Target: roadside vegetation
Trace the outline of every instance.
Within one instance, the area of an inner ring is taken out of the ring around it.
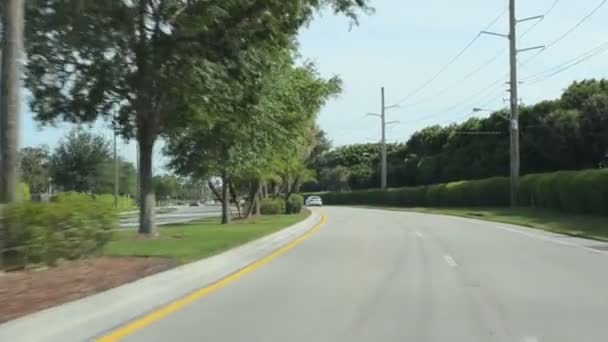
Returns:
[[[155,239],[141,239],[135,232],[118,232],[103,250],[103,254],[107,256],[127,256],[168,258],[180,263],[185,263],[201,259],[221,252],[278,231],[294,224],[304,219],[311,214],[307,209],[295,215],[282,215],[260,216],[233,221],[227,225],[222,225],[218,219],[210,219],[192,223],[159,227],[159,236]]]
[[[509,208],[509,179],[505,177],[495,177],[481,180],[465,181],[414,187],[395,188],[384,190],[375,189],[369,190],[325,192],[315,194],[322,196],[324,203],[330,205],[379,206],[433,213],[448,214],[523,225],[571,235],[602,239],[608,239],[608,170],[565,171],[542,174],[530,174],[522,177],[519,189],[519,208]]]
[[[559,98],[521,107],[520,122],[521,132],[521,176],[518,198],[519,209],[509,209],[509,156],[508,121],[504,119],[506,112],[497,111],[484,118],[473,117],[461,123],[444,126],[430,126],[416,132],[404,143],[388,144],[388,190],[380,191],[380,146],[376,144],[356,144],[338,147],[323,154],[308,165],[318,173],[317,181],[304,184],[302,188],[305,195],[321,195],[325,204],[346,205],[366,205],[411,208],[440,208],[427,210],[451,213],[465,213],[477,212],[477,208],[497,208],[490,211],[483,209],[479,217],[491,218],[570,234],[597,237],[606,236],[605,230],[601,226],[608,214],[608,80],[590,79],[572,83]]]
[[[373,189],[367,190],[336,192],[325,192],[320,194],[326,204],[343,205],[374,205],[408,207],[509,207],[509,179],[505,177],[494,177],[482,180],[464,181],[414,187],[395,188],[384,190]],[[566,171],[542,174],[532,174],[522,177],[519,188],[519,204],[523,207],[546,209],[575,214],[608,215],[608,170],[601,169],[597,170]]]
[[[299,214],[303,200],[297,193],[301,184],[314,179],[314,172],[306,166],[324,152],[324,135],[315,122],[322,106],[342,92],[342,82],[338,76],[322,76],[314,63],[299,54],[296,38],[300,29],[322,10],[329,10],[347,17],[355,25],[358,16],[372,11],[366,0],[232,1],[93,1],[21,1],[25,9],[25,20],[11,17],[11,24],[24,26],[24,74],[12,78],[22,78],[31,95],[29,105],[35,119],[42,127],[66,122],[77,125],[53,150],[43,146],[25,148],[21,152],[7,144],[5,168],[11,172],[11,181],[21,171],[24,188],[34,196],[17,194],[12,183],[2,189],[1,197],[11,204],[2,207],[0,233],[0,266],[5,260],[24,268],[58,264],[63,261],[96,256],[118,226],[117,213],[139,209],[141,219],[137,231],[143,238],[158,239],[153,217],[157,205],[169,205],[176,199],[200,203],[212,199],[222,205],[222,223],[227,225],[234,218],[261,220],[262,207],[267,215]],[[113,154],[112,142],[100,134],[92,133],[90,126],[104,122],[120,139],[137,142],[138,154],[137,167]],[[167,174],[153,174],[153,152],[158,141],[164,142],[162,152],[168,157]],[[116,186],[123,197],[115,211],[112,195]],[[193,244],[203,236],[187,235]],[[256,225],[238,224],[254,230]],[[201,255],[217,249],[209,247]]]
[[[521,171],[523,175],[535,173],[604,168],[608,166],[608,79],[589,79],[576,82],[567,87],[559,98],[521,107],[520,123],[521,131]],[[487,178],[509,175],[509,122],[504,119],[505,111],[496,112],[479,114],[464,121],[443,126],[435,125],[426,127],[414,133],[402,143],[387,145],[388,155],[388,186],[392,188],[417,186]],[[317,182],[304,184],[304,192],[361,190],[380,188],[380,146],[376,143],[340,146],[323,155],[309,166],[319,175]]]

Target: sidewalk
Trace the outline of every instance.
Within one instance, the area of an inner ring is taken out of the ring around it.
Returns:
[[[253,263],[294,240],[311,229],[322,220],[319,211],[314,211],[307,219],[293,226],[218,255],[147,277],[125,285],[79,300],[23,317],[0,325],[0,341],[26,342],[51,341],[49,342],[89,341],[100,335],[159,307],[215,282]]]

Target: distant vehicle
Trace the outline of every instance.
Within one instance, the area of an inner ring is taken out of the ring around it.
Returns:
[[[199,205],[199,203],[197,202],[192,202],[188,205],[191,207],[198,207]]]
[[[311,206],[317,206],[321,207],[323,205],[322,200],[319,196],[311,196],[307,198],[305,204],[310,207]]]

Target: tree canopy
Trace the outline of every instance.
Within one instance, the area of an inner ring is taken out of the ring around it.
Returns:
[[[20,170],[22,179],[29,187],[31,193],[36,194],[44,193],[48,192],[50,172],[50,152],[48,146],[42,146],[38,147],[26,147],[21,150],[20,163]]]
[[[100,117],[111,118],[118,123],[124,137],[135,137],[139,142],[141,195],[140,233],[152,233],[154,228],[153,210],[152,153],[156,139],[175,126],[189,126],[200,114],[223,115],[255,92],[245,93],[238,86],[241,80],[256,82],[252,75],[260,74],[259,65],[273,62],[260,60],[258,52],[268,49],[281,49],[290,46],[299,28],[310,21],[317,9],[328,7],[351,18],[355,23],[358,10],[369,11],[367,0],[188,0],[107,0],[33,0],[27,2],[27,61],[26,84],[33,94],[32,109],[38,119],[45,122],[59,120],[75,122],[92,121]]]
[[[557,171],[600,168],[608,166],[608,81],[591,79],[575,82],[565,90],[561,98],[528,106],[522,106],[520,118],[521,136],[521,164],[523,174]],[[503,118],[508,113],[501,111],[484,118],[471,118],[462,123],[445,126],[429,126],[415,133],[403,144],[389,144],[388,149],[388,178],[390,186],[409,186],[508,175],[509,152],[508,121]],[[348,185],[342,188],[359,189],[378,187],[379,144],[358,144],[339,147],[324,154],[317,161],[314,166],[318,173],[329,175],[343,174],[339,167],[348,168]],[[319,184],[307,184],[305,189],[311,191],[330,189],[330,185],[323,182]]]
[[[232,101],[224,105],[225,111],[213,116],[200,115],[195,125],[174,131],[168,137],[165,153],[170,159],[169,165],[180,175],[191,177],[206,178],[214,176],[221,177],[226,188],[230,183],[237,186],[252,183],[258,184],[267,180],[281,181],[287,188],[297,187],[299,180],[311,177],[305,161],[315,147],[318,130],[314,124],[317,114],[326,101],[340,91],[341,83],[338,78],[324,79],[320,76],[312,63],[305,62],[301,65],[296,65],[291,48],[282,50],[267,50],[266,58],[274,61],[265,71],[261,79],[254,75],[245,81],[245,85],[256,83],[255,87],[241,86],[243,93],[239,101]],[[226,195],[222,195],[222,203],[227,204]]]

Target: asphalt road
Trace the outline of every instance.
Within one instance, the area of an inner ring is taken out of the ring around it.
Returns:
[[[184,206],[178,207],[177,210],[168,213],[158,214],[156,216],[156,225],[163,225],[187,222],[205,218],[221,216],[221,207],[218,205],[204,205],[202,206],[194,207]],[[120,228],[126,228],[137,227],[139,223],[139,216],[137,215],[130,215],[120,220]]]
[[[241,279],[127,337],[125,341],[225,341],[295,342],[444,341],[593,342],[608,341],[608,257],[606,245],[591,241],[564,237],[537,231],[505,225],[444,216],[362,209],[324,208],[329,220],[325,227],[291,251]]]

